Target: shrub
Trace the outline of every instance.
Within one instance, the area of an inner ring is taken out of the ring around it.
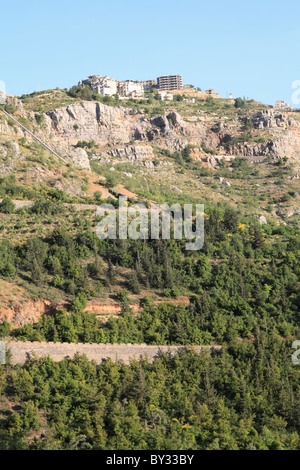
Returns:
[[[38,125],[42,124],[44,120],[44,115],[40,114],[35,114],[35,118]]]
[[[124,303],[128,303],[129,301],[129,292],[125,289],[124,289],[119,292],[117,297],[119,301],[120,302],[124,304]]]
[[[75,148],[86,148],[86,147],[90,149],[94,147],[95,145],[95,141],[91,140],[93,141],[79,141],[75,146]]]
[[[76,98],[80,98],[84,100],[91,101],[93,98],[93,93],[90,87],[88,86],[80,87],[82,86],[73,86],[68,92],[69,96]]]
[[[71,304],[71,310],[76,313],[80,313],[81,312],[85,309],[87,305],[87,301],[86,296],[82,293],[78,293]]]
[[[0,212],[7,214],[10,214],[14,212],[16,208],[14,203],[10,197],[6,196],[5,196],[2,201],[1,205],[0,206]]]
[[[237,98],[235,101],[234,106],[237,108],[245,108],[247,103],[245,99],[244,101],[242,98]]]

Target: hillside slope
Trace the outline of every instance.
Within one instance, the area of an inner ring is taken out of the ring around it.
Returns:
[[[71,97],[63,90],[51,90],[19,98],[10,97],[5,109],[70,163],[65,166],[0,111],[0,159],[1,197],[12,196],[17,212],[1,215],[2,238],[8,238],[15,243],[24,243],[35,235],[47,239],[52,230],[63,227],[75,237],[85,225],[94,231],[96,224],[96,206],[105,200],[116,203],[118,194],[126,195],[131,203],[138,201],[150,206],[154,203],[204,203],[207,213],[216,205],[233,207],[243,217],[253,218],[263,226],[298,226],[300,213],[299,182],[300,148],[300,123],[298,113],[282,113],[256,102],[245,102],[244,108],[236,108],[231,100],[198,98],[196,93],[195,103],[173,102],[129,102],[122,105],[115,99],[108,104],[98,101],[83,101]],[[17,325],[38,321],[42,315],[68,303],[72,297],[54,286],[46,289],[19,278],[17,284],[26,290],[14,295],[16,285],[12,282],[10,290],[7,278],[1,285],[3,292],[1,304],[3,318]],[[106,313],[120,311],[119,304],[114,297],[117,290],[128,283],[128,272],[120,272],[116,288],[105,290],[104,298],[89,302],[88,308]],[[56,213],[50,208],[35,209],[34,203],[42,198],[52,204],[63,203],[64,207]],[[144,286],[141,293],[134,299],[133,306],[145,295],[154,294],[158,300],[162,300],[162,293]],[[41,211],[31,215],[31,209]],[[77,214],[80,208],[83,216]]]

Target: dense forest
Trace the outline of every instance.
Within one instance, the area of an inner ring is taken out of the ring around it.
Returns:
[[[10,278],[20,275],[29,277],[29,281],[38,286],[54,286],[70,297],[69,312],[60,309],[52,316],[44,316],[38,324],[12,330],[6,322],[0,328],[4,332],[20,339],[47,341],[96,342],[145,342],[149,344],[207,344],[214,342],[222,344],[237,337],[252,338],[258,326],[285,338],[298,336],[300,295],[299,290],[300,242],[298,229],[294,227],[273,225],[261,226],[250,219],[249,224],[241,222],[239,214],[231,208],[217,208],[210,213],[205,228],[205,245],[199,252],[185,251],[183,240],[100,240],[92,229],[83,228],[74,236],[64,229],[55,229],[47,238],[31,237],[25,243],[13,244],[7,239],[0,242],[0,275]],[[93,315],[86,312],[87,300],[99,294],[105,286],[116,290],[118,299],[122,306],[122,313],[118,319],[112,317],[105,325]],[[139,294],[144,287],[159,291],[167,301],[156,307],[148,296],[140,300],[143,311],[135,318],[130,307],[130,295]],[[119,288],[117,279],[119,267],[127,268],[129,272],[126,288]],[[168,305],[167,298],[177,298],[184,293],[190,297],[189,305]]]
[[[23,340],[73,342],[171,344],[220,344],[224,348],[211,356],[206,353],[199,355],[183,350],[174,357],[165,355],[151,364],[145,360],[127,365],[110,361],[97,365],[80,356],[57,363],[49,358],[30,360],[24,366],[7,364],[0,369],[1,412],[0,417],[0,445],[2,449],[256,449],[299,449],[299,366],[292,363],[292,343],[299,335],[299,305],[300,243],[299,231],[295,226],[259,225],[255,217],[244,219],[238,211],[226,206],[216,206],[207,216],[205,227],[205,245],[200,252],[184,251],[184,240],[99,240],[91,227],[81,226],[75,235],[62,228],[56,228],[46,237],[34,236],[19,244],[4,238],[0,243],[0,274],[5,280],[22,276],[34,285],[59,288],[70,299],[68,310],[59,309],[52,315],[44,315],[38,323],[17,328],[4,321],[0,327],[0,336]],[[87,301],[108,287],[115,290],[122,309],[120,315],[105,322],[86,310]],[[150,295],[140,299],[141,311],[135,316],[130,305],[130,297],[141,292],[145,288],[159,292],[167,300],[155,306]],[[118,288],[118,271],[121,267],[128,270],[127,286]],[[168,299],[177,298],[182,294],[189,295],[189,305],[169,303]]]
[[[56,449],[141,450],[150,449],[165,450],[212,449],[233,450],[237,449],[262,450],[298,449],[300,443],[297,431],[299,424],[299,396],[296,391],[299,380],[299,367],[292,365],[289,348],[275,335],[258,330],[255,342],[235,339],[220,352],[211,357],[205,353],[200,355],[184,351],[173,357],[164,356],[153,363],[133,361],[130,366],[109,361],[98,367],[83,356],[56,363],[48,357],[27,362],[25,366],[5,367],[0,368],[0,386],[2,406],[0,434],[0,449]]]

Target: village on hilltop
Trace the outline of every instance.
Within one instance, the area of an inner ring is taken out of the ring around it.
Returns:
[[[167,100],[172,101],[175,93],[186,91],[197,91],[201,93],[201,89],[197,89],[192,85],[183,85],[182,75],[169,75],[161,76],[156,79],[141,81],[130,80],[120,81],[108,76],[96,75],[90,75],[87,80],[81,80],[77,85],[89,85],[94,93],[104,96],[117,96],[121,99],[144,99],[144,91],[149,91],[155,89],[160,96],[162,101]],[[212,96],[217,98],[221,97],[211,88],[206,90],[203,94]],[[194,98],[187,98],[186,101],[195,102]],[[232,95],[229,96],[232,100]]]
[[[203,98],[222,98],[213,88],[207,88],[204,92],[200,89],[191,84],[183,85],[182,75],[177,74],[175,75],[167,75],[161,76],[156,79],[151,79],[142,81],[132,80],[128,80],[120,81],[109,76],[95,75],[90,75],[87,79],[79,81],[78,86],[88,85],[92,89],[93,93],[108,97],[117,96],[120,100],[137,99],[145,99],[145,92],[152,90],[156,90],[162,101],[172,101],[175,94],[185,94],[183,101],[192,103],[196,102],[193,93],[201,94]],[[288,103],[282,100],[277,100],[274,105],[269,107],[288,111],[293,109]],[[232,93],[229,93],[227,97],[230,101],[234,99]]]

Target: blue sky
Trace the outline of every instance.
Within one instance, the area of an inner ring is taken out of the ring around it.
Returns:
[[[191,83],[203,89],[212,87],[224,97],[230,92],[235,96],[247,97],[271,104],[280,99],[292,102],[292,83],[300,78],[299,56],[300,30],[299,24],[300,12],[300,0],[253,0],[247,3],[240,0],[218,0],[207,2],[196,0],[154,0],[150,1],[132,0],[67,0],[44,2],[34,0],[20,1],[12,0],[1,4],[1,40],[0,81],[5,81],[7,93],[16,95],[55,87],[68,88],[91,74],[108,75],[118,79],[150,79],[167,74],[182,74],[185,85]]]

